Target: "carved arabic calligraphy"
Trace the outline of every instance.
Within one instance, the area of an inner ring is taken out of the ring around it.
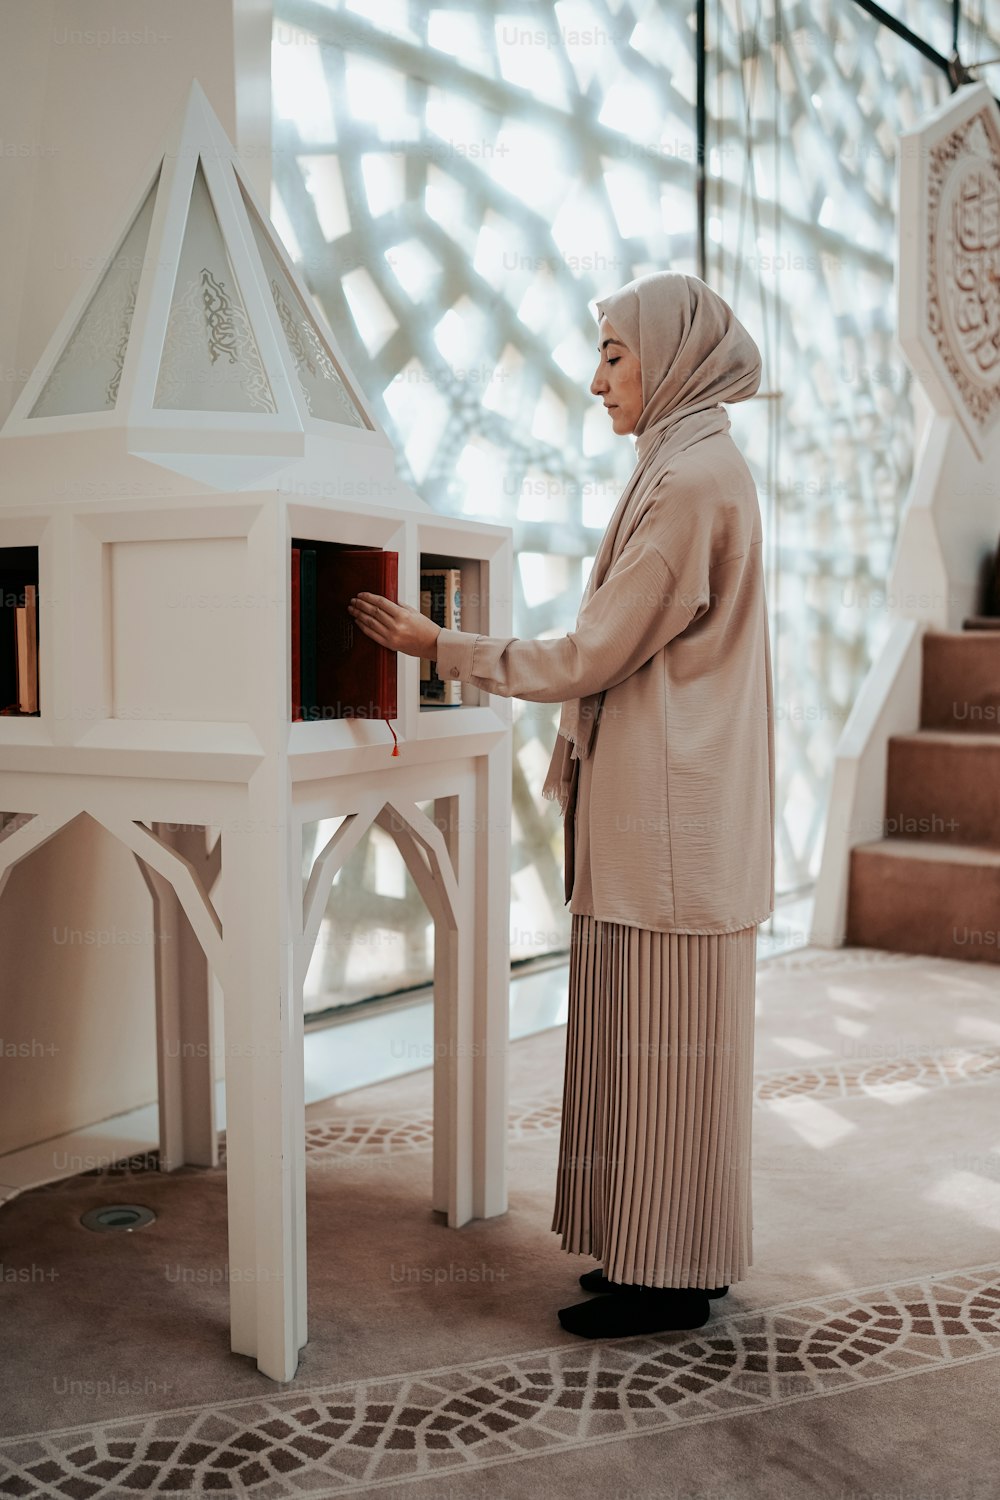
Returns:
[[[946,288],[962,354],[976,373],[989,374],[1000,361],[1000,296],[998,292],[998,274],[1000,270],[1000,191],[995,168],[977,165],[967,168],[959,177],[953,199],[951,234],[952,283]]]
[[[964,407],[982,438],[1000,415],[1000,141],[983,111],[960,126],[931,151],[928,175],[928,279],[927,324],[953,384],[953,395]]]

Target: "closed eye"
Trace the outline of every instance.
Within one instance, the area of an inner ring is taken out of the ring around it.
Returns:
[[[610,365],[615,364],[619,361],[620,357],[616,357],[614,358],[608,358],[607,363]]]

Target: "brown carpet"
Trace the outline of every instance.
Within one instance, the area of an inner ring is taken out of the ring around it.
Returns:
[[[452,1231],[430,1209],[430,1071],[311,1106],[308,1137],[310,1337],[294,1381],[279,1387],[228,1350],[225,1170],[103,1172],[22,1194],[0,1212],[4,1362],[0,1495],[77,1497],[230,1493],[271,1499],[373,1493],[386,1497],[581,1496],[771,1497],[832,1496],[847,1500],[985,1500],[1000,1494],[996,1420],[1000,1348],[1000,975],[994,966],[849,949],[796,951],[759,967],[753,1143],[754,1262],[698,1331],[612,1341],[581,1341],[558,1327],[555,1309],[583,1298],[575,1277],[593,1262],[564,1253],[551,1229],[565,1028],[551,1030],[511,1046],[510,1213]],[[94,1235],[78,1216],[98,1202],[147,1203],[158,1221],[130,1235]]]

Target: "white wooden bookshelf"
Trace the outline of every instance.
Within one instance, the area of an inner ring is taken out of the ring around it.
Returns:
[[[252,190],[198,83],[175,129],[151,162],[104,266],[67,311],[0,435],[0,549],[38,547],[40,714],[0,717],[0,807],[13,814],[0,835],[0,892],[14,866],[84,811],[132,850],[150,892],[155,923],[176,939],[155,944],[161,1168],[217,1162],[210,974],[224,994],[231,1347],[279,1382],[292,1378],[307,1335],[302,987],[335,875],[373,822],[392,836],[435,921],[433,1206],[452,1227],[506,1211],[511,745],[511,703],[465,686],[461,706],[420,708],[418,659],[398,656],[398,757],[384,721],[341,718],[292,722],[290,552],[293,536],[398,551],[400,600],[418,607],[421,559],[442,558],[463,570],[463,630],[511,635],[511,530],[435,514],[395,476],[394,455]],[[302,882],[302,825],[344,818]],[[223,354],[209,362],[201,344],[217,335]],[[416,805],[433,799],[433,819]]]

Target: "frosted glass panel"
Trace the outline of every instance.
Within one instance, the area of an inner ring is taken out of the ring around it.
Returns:
[[[363,428],[367,425],[352,399],[316,324],[305,308],[274,251],[253,207],[244,194],[248,215],[283,332],[294,363],[298,382],[311,415],[330,422]]]
[[[223,239],[199,159],[195,176],[153,406],[193,411],[276,412],[276,404]]]
[[[116,403],[159,179],[159,173],[112,261],[108,266],[31,411],[30,418],[68,415],[114,409]]]
[[[603,530],[635,460],[632,444],[613,435],[588,386],[597,360],[593,301],[650,269],[697,270],[693,2],[548,0],[490,11],[469,1],[410,0],[406,22],[434,66],[412,67],[373,2],[363,40],[346,0],[275,0],[276,26],[297,25],[316,45],[278,48],[283,74],[299,70],[303,88],[275,95],[274,218],[286,213],[308,269],[308,283],[400,460],[401,472],[435,511],[510,523],[523,564],[514,573],[513,633],[524,638],[554,638],[571,630]],[[949,93],[946,77],[848,0],[787,0],[760,10],[722,0],[709,8],[709,282],[732,302],[764,351],[762,395],[731,410],[734,433],[757,479],[764,529],[776,699],[778,892],[789,894],[815,881],[822,844],[834,751],[851,705],[886,632],[885,580],[913,461],[911,378],[893,342],[896,134]],[[560,706],[513,700],[512,958],[530,958],[568,945],[559,807],[540,798]],[[367,866],[348,898],[357,928],[324,971],[325,1004],[346,996],[350,946],[395,923],[412,947],[411,984],[430,977],[421,942],[430,925],[422,905],[390,914]],[[350,109],[351,86],[374,62],[408,80],[404,109],[394,86],[358,119]],[[964,7],[960,48],[966,60],[1000,54],[1000,27],[978,7]],[[920,35],[938,35],[944,0],[888,0]],[[389,339],[371,337],[372,302],[353,295],[360,272],[399,322]],[[330,120],[323,140],[311,129],[313,79],[325,67]],[[393,196],[402,170],[407,187],[405,210]]]

